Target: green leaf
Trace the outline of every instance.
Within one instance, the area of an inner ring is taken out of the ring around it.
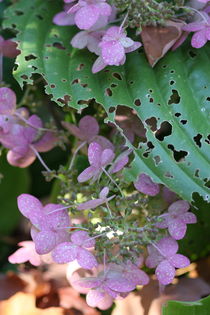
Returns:
[[[17,225],[21,216],[21,215],[17,207],[17,197],[22,193],[27,193],[29,185],[29,179],[27,170],[14,167],[9,165],[4,155],[0,156],[0,171],[3,176],[0,183],[0,194],[1,206],[0,217],[1,215],[0,224],[0,235],[9,235],[14,229]]]
[[[166,302],[168,303],[164,306],[163,307],[162,315],[209,315],[210,313],[210,296],[207,297],[202,299],[194,302],[188,302],[172,301]]]
[[[119,104],[124,105],[136,110],[146,129],[147,143],[143,143],[140,148],[134,150],[135,158],[131,166],[124,174],[128,181],[134,181],[141,171],[151,176],[154,181],[165,185],[186,200],[193,201],[193,192],[196,192],[206,200],[210,200],[210,191],[208,187],[210,147],[209,131],[210,101],[210,72],[209,68],[210,44],[199,50],[192,49],[188,42],[175,52],[170,52],[153,70],[149,65],[142,51],[128,54],[126,64],[120,67],[109,67],[94,76],[91,72],[91,68],[96,56],[84,50],[80,51],[71,48],[69,42],[76,31],[74,27],[60,27],[52,24],[52,19],[55,13],[61,10],[60,4],[55,1],[34,0],[34,1],[21,0],[6,10],[4,27],[16,29],[19,48],[22,52],[17,58],[17,68],[14,72],[15,77],[22,87],[24,82],[33,83],[32,73],[40,73],[47,81],[46,90],[59,105],[67,104],[79,110],[86,106],[88,100],[93,99],[104,107],[108,116],[107,121],[114,121],[116,108]],[[169,133],[161,140],[157,138],[157,130],[164,127],[164,123],[168,127]],[[155,131],[151,129],[147,122],[152,116],[156,120],[157,126]],[[66,49],[59,49],[59,43]]]

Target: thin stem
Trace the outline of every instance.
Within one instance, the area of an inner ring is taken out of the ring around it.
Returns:
[[[200,15],[204,21],[208,24],[209,24],[208,20],[206,19],[205,15],[202,15],[204,14],[200,11],[192,7],[184,6],[182,7],[180,7],[180,8],[192,10],[193,11]]]
[[[119,28],[119,33],[121,33],[123,27],[128,16],[128,12],[127,12]]]
[[[111,210],[107,201],[105,203],[109,212],[111,218],[112,216],[113,218]]]
[[[104,172],[113,184],[117,187],[120,192],[122,196],[123,198],[124,196],[124,195],[122,191],[118,185],[108,172],[105,170],[106,169],[102,167],[103,172]]]
[[[34,147],[35,146],[30,145],[30,147],[35,154],[39,160],[40,162],[47,171],[48,172],[52,172],[52,170],[50,170],[43,160],[39,153],[38,152]]]
[[[107,234],[107,232],[100,234],[93,237],[89,238],[83,242],[85,242],[90,241],[99,237],[103,236]]]
[[[54,210],[47,213],[47,215],[54,213],[59,211],[68,209],[69,208],[74,206],[72,205],[68,205],[70,206],[67,206],[60,208]]]
[[[38,127],[32,124],[19,113],[17,112],[16,111],[14,115],[16,116],[23,121],[29,126],[37,130],[45,131],[56,132],[55,130],[45,128],[39,127]]]
[[[69,167],[68,171],[69,170],[70,171],[72,167],[77,154],[82,147],[88,142],[85,141],[83,142],[78,146],[73,154]]]
[[[79,229],[83,230],[88,231],[88,229],[80,226],[70,226],[66,227],[60,227],[56,228],[56,230],[65,229]]]

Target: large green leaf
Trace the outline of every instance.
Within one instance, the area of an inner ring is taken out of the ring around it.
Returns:
[[[15,29],[17,33],[17,39],[22,52],[17,59],[17,67],[13,74],[22,87],[24,82],[32,83],[32,73],[42,74],[47,83],[46,90],[59,105],[67,104],[80,110],[87,104],[87,100],[95,98],[96,102],[103,105],[107,112],[107,120],[114,121],[115,111],[119,104],[131,107],[137,111],[139,117],[143,122],[147,131],[147,141],[139,149],[135,149],[135,158],[131,168],[125,172],[126,180],[134,180],[141,171],[150,175],[155,182],[163,183],[178,194],[184,199],[192,201],[194,192],[199,193],[205,200],[209,200],[210,192],[208,187],[210,146],[209,132],[210,96],[210,72],[209,65],[210,45],[195,51],[187,44],[175,52],[170,52],[153,70],[148,64],[143,52],[134,52],[128,55],[125,65],[120,67],[110,67],[94,76],[91,72],[91,67],[96,57],[85,50],[79,51],[71,48],[69,42],[76,31],[74,27],[59,27],[52,24],[53,15],[61,9],[60,3],[56,1],[38,0],[31,1],[21,0],[6,10],[4,27]],[[157,124],[157,131],[165,121],[170,132],[162,139],[158,139],[156,133],[146,122],[150,117],[155,117]],[[59,49],[59,42],[66,48]],[[177,161],[177,156],[183,156],[181,160]],[[148,151],[148,141],[151,145]]]
[[[189,302],[171,301],[167,302],[167,303],[164,307],[163,305],[163,310],[162,315],[209,315],[210,313],[210,296],[207,297],[202,299],[194,302]]]

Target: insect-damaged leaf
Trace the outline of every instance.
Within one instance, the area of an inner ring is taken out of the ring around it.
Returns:
[[[207,66],[209,62],[210,48],[209,44],[198,50],[192,49],[188,42],[175,52],[170,52],[152,69],[148,63],[142,50],[128,54],[126,64],[120,67],[109,67],[94,76],[91,72],[91,68],[96,56],[84,50],[76,50],[71,47],[69,42],[77,30],[73,27],[60,27],[52,24],[53,15],[62,9],[59,3],[52,1],[35,0],[31,2],[26,0],[20,0],[6,10],[4,26],[16,30],[19,48],[22,52],[17,58],[17,68],[14,72],[15,77],[22,86],[24,82],[32,83],[32,73],[40,73],[47,81],[46,92],[60,105],[66,104],[79,110],[86,106],[89,100],[94,98],[96,102],[102,104],[107,112],[108,120],[115,122],[115,110],[119,104],[133,108],[142,122],[146,131],[147,142],[141,144],[139,148],[134,148],[135,158],[131,168],[126,171],[125,175],[128,180],[135,180],[140,172],[145,173],[152,177],[153,181],[164,184],[174,191],[184,199],[191,201],[193,193],[197,192],[208,201],[210,195],[208,186],[210,146],[209,125],[210,105],[210,71]],[[152,117],[155,122],[151,127],[148,122]]]

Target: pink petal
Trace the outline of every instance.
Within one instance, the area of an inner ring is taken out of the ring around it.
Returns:
[[[138,179],[134,184],[135,188],[139,191],[145,194],[152,196],[154,196],[158,194],[160,190],[159,185],[153,182],[149,176],[143,173],[141,174],[140,174]]]
[[[200,48],[204,46],[206,44],[207,40],[207,39],[205,35],[205,30],[200,30],[202,31],[199,31],[194,34],[193,34],[191,42],[192,47],[196,48]]]
[[[65,11],[61,12],[55,15],[53,19],[53,23],[57,25],[63,26],[68,25],[73,25],[75,24],[74,19],[74,14],[67,14],[67,12],[63,12]]]
[[[14,41],[10,40],[5,40],[3,43],[2,47],[2,51],[4,56],[10,58],[16,58],[20,53],[21,52],[17,49],[17,45]]]
[[[132,46],[125,48],[125,53],[129,53],[134,51],[141,47],[143,45],[139,42],[134,42]]]
[[[78,176],[77,180],[79,180],[77,181],[81,183],[87,181],[95,175],[96,175],[98,171],[94,166],[91,166],[87,168]]]
[[[104,292],[101,290],[95,290],[93,289],[89,291],[86,297],[86,301],[89,306],[93,307],[97,307],[99,302],[105,297],[105,292]]]
[[[76,231],[71,234],[71,241],[75,244],[81,246],[83,246],[87,248],[90,248],[95,246],[95,241],[94,239],[90,240],[89,239],[91,238],[86,231]]]
[[[163,257],[155,247],[151,245],[150,245],[147,247],[149,255],[146,259],[145,261],[145,265],[149,268],[155,268],[163,259]]]
[[[85,288],[90,288],[90,289],[99,287],[99,285],[100,287],[103,281],[104,280],[96,277],[86,277],[88,278],[83,278],[75,281],[73,284],[73,285],[76,284],[78,286]]]
[[[95,61],[92,67],[92,73],[96,73],[100,71],[105,68],[107,64],[106,64],[101,56],[99,56]]]
[[[35,244],[35,246],[36,252],[40,255],[46,254],[53,250],[56,245],[56,235],[54,232],[48,231],[42,231],[38,233],[37,233],[33,240]]]
[[[111,169],[111,173],[116,173],[123,169],[125,165],[129,162],[129,158],[128,155],[123,155],[125,156],[120,156],[119,159],[118,159],[114,162],[112,167]]]
[[[26,218],[30,219],[31,215],[35,214],[34,213],[34,212],[41,211],[43,207],[40,201],[35,197],[31,195],[27,194],[21,194],[17,199],[18,207],[20,211]]]
[[[54,147],[55,147],[57,139],[55,135],[55,133],[51,132],[46,132],[41,138],[40,140],[34,143],[33,144],[33,145],[39,153],[40,152],[45,152],[49,151]]]
[[[103,151],[101,157],[101,166],[104,167],[109,164],[111,163],[114,158],[115,154],[114,153],[111,149],[106,149],[104,150]]]
[[[114,145],[106,138],[102,136],[101,136],[98,135],[94,137],[94,142],[98,143],[102,148],[102,150],[106,149],[110,149],[114,151]]]
[[[78,33],[72,38],[71,43],[72,46],[79,49],[82,49],[86,47],[88,42],[88,36],[89,36],[88,32],[84,31],[82,31]]]
[[[94,117],[87,115],[86,114],[79,122],[79,128],[82,134],[84,134],[87,140],[88,141],[89,141],[99,133],[99,126],[97,121]]]
[[[98,264],[96,259],[94,255],[87,250],[83,249],[84,248],[79,248],[77,256],[77,261],[80,266],[85,269],[91,269],[95,267],[97,267]]]
[[[99,195],[99,196],[101,199],[105,199],[107,196],[109,192],[109,188],[108,187],[104,187],[101,191]]]
[[[78,247],[75,245],[69,242],[65,242],[56,246],[54,250],[52,252],[52,258],[56,263],[63,264],[70,262],[76,259],[78,251]]]
[[[172,219],[168,224],[168,229],[170,234],[175,240],[179,240],[183,238],[185,236],[187,227],[186,228],[186,224],[184,223],[179,219]]]
[[[161,284],[166,285],[171,283],[175,276],[175,268],[166,260],[164,260],[158,265],[155,271],[155,273],[158,279]]]
[[[106,292],[104,298],[98,301],[97,306],[99,309],[104,310],[105,310],[111,307],[113,303],[113,298],[108,294]]]
[[[105,200],[101,199],[93,199],[95,200],[90,200],[86,202],[82,203],[77,206],[77,210],[85,210],[94,209],[105,202]]]
[[[187,212],[180,216],[180,219],[183,223],[188,224],[193,224],[197,222],[197,219],[195,214],[190,212]]]
[[[62,121],[62,126],[64,127],[72,134],[77,138],[84,141],[85,139],[85,135],[82,135],[82,134],[79,128],[73,124],[71,124],[68,122]]]
[[[205,35],[208,41],[209,39],[210,41],[210,27],[207,27],[205,30]]]
[[[178,243],[171,237],[164,237],[156,244],[160,250],[162,255],[163,254],[165,257],[169,257],[173,255],[177,252],[178,248]]]
[[[95,166],[98,167],[99,167],[102,154],[102,150],[101,146],[97,143],[95,142],[93,142],[89,145],[88,150],[88,159],[90,164]]]
[[[127,279],[120,277],[119,278],[113,279],[107,279],[106,282],[106,286],[108,286],[111,290],[119,292],[129,292],[135,289],[136,285],[134,283],[130,282],[129,283]]]
[[[6,115],[13,114],[16,108],[16,96],[14,92],[9,88],[5,87],[1,87],[3,88],[0,88],[0,115]]]
[[[35,249],[35,245],[34,242],[30,241],[24,241],[17,244],[24,247],[20,248],[11,255],[8,257],[8,261],[13,264],[18,264],[30,261],[31,264],[35,266],[39,266],[41,264],[41,260],[40,256],[36,253]]]
[[[188,202],[183,200],[179,200],[171,204],[169,208],[168,207],[168,212],[170,213],[181,214],[187,212],[189,210],[190,206]]]
[[[113,40],[109,42],[103,42],[101,43],[102,55],[103,60],[105,64],[110,65],[114,65],[118,66],[123,58],[124,58],[125,52],[124,48],[120,42],[116,41]]]
[[[190,262],[188,258],[183,255],[179,254],[175,254],[175,255],[169,258],[170,264],[176,268],[184,268],[190,265]]]
[[[99,17],[100,13],[100,11],[98,7],[94,5],[86,5],[78,10],[76,13],[75,18],[75,24],[76,24],[78,28],[86,30],[91,28],[97,21]]]
[[[25,156],[21,155],[11,150],[7,152],[7,159],[8,163],[14,166],[16,166],[22,168],[28,167],[30,165],[35,161],[36,157],[33,151],[31,150],[29,150]]]
[[[100,11],[99,10],[100,14],[100,15],[105,16],[110,16],[112,11],[112,8],[111,7],[108,3],[102,2],[97,5]]]
[[[195,22],[182,26],[184,27],[181,28],[185,31],[190,32],[194,32],[202,30],[205,26],[204,23],[200,22],[201,23]]]

